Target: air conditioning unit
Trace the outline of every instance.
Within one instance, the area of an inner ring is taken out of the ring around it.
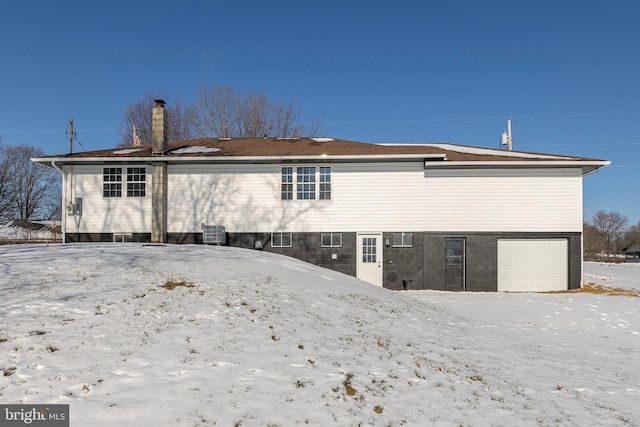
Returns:
[[[226,238],[226,234],[225,227],[220,225],[203,225],[203,244],[211,244],[224,245],[227,243]]]

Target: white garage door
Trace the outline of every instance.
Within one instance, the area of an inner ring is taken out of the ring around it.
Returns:
[[[519,240],[504,239],[498,241],[498,291],[519,292],[534,292],[568,290],[568,239],[533,239]]]

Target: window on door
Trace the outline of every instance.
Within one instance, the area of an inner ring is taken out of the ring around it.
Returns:
[[[362,254],[363,260],[362,258],[363,263],[375,263],[377,260],[377,250],[376,252],[377,239],[374,237],[366,237],[362,239]]]
[[[445,262],[446,266],[462,265],[463,261],[464,247],[464,239],[446,239],[446,255]]]

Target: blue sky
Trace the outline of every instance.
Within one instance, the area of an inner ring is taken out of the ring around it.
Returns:
[[[87,150],[113,147],[119,140],[118,130],[125,108],[151,90],[162,90],[168,100],[178,97],[187,102],[193,101],[200,84],[229,86],[241,91],[261,92],[274,100],[292,101],[302,108],[306,121],[320,120],[328,136],[366,142],[444,142],[496,148],[508,116],[513,118],[514,149],[589,157],[613,161],[612,165],[584,180],[585,217],[598,210],[619,211],[634,224],[640,222],[640,58],[638,54],[640,2],[630,1],[300,1],[117,1],[34,1],[4,1],[0,9],[0,134],[6,144],[40,146],[48,155],[68,152],[67,123],[72,116],[79,139]]]

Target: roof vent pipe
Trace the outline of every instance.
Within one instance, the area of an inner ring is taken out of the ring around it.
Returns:
[[[156,104],[152,114],[152,155],[163,155],[168,149],[167,139],[168,117],[165,107],[166,101],[159,99],[155,100]]]

